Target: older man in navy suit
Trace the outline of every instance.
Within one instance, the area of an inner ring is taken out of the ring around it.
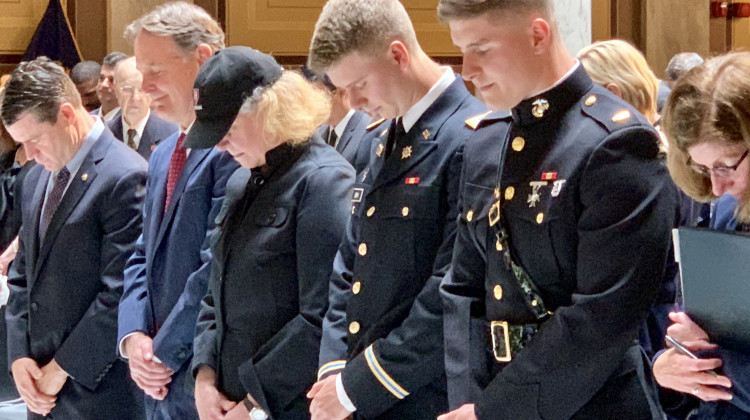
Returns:
[[[114,79],[115,92],[121,111],[119,116],[107,122],[107,126],[119,140],[125,142],[127,146],[138,152],[144,159],[149,160],[152,152],[161,141],[178,130],[178,125],[165,121],[149,110],[152,102],[151,96],[141,90],[143,77],[136,67],[135,57],[131,57],[116,65]]]
[[[39,163],[26,176],[22,196],[22,225],[19,250],[10,272],[8,282],[11,292],[6,315],[8,331],[8,361],[19,392],[30,411],[29,418],[97,419],[102,418],[141,418],[141,399],[134,383],[128,378],[126,365],[118,359],[116,351],[118,301],[122,295],[124,267],[142,227],[140,211],[145,193],[146,165],[143,159],[115,139],[100,120],[92,118],[82,105],[79,93],[62,68],[45,57],[21,64],[12,74],[1,99],[0,117],[15,141],[23,145],[29,158]]]
[[[224,46],[224,34],[218,25],[202,8],[183,2],[162,5],[135,21],[127,28],[126,36],[133,41],[137,68],[143,75],[142,90],[153,98],[152,109],[166,119],[179,124],[179,132],[162,141],[151,156],[146,200],[143,211],[144,228],[125,272],[125,290],[120,305],[119,330],[119,348],[122,356],[128,358],[132,378],[147,393],[146,412],[149,419],[197,419],[189,368],[193,353],[193,340],[200,303],[207,290],[211,258],[206,239],[216,227],[215,220],[223,201],[227,179],[239,167],[231,156],[213,149],[185,149],[182,144],[196,117],[193,84],[201,64]]]

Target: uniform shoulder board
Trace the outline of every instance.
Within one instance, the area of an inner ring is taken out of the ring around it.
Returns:
[[[587,115],[601,124],[610,132],[618,130],[625,127],[641,125],[649,125],[645,119],[645,117],[624,107],[622,102],[617,101],[608,95],[600,95],[595,92],[583,97],[581,101],[582,111]]]
[[[472,117],[466,120],[465,123],[467,126],[473,130],[476,130],[480,123],[484,117],[491,113],[491,111],[488,111],[481,114]]]
[[[373,122],[366,127],[366,131],[370,131],[382,124],[382,123],[386,121],[386,119],[382,118],[378,120]]]

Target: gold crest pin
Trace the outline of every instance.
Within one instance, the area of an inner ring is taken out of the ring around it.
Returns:
[[[402,153],[402,157],[401,155],[402,160],[404,160],[410,158],[412,154],[412,146],[407,146],[403,148]]]
[[[533,104],[532,112],[533,116],[537,118],[542,118],[550,106],[548,101],[545,99],[539,99],[535,101],[534,100]]]

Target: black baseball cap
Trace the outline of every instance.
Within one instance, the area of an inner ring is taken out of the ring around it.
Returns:
[[[254,88],[272,85],[281,75],[283,70],[273,57],[248,47],[236,46],[221,50],[207,60],[201,67],[194,83],[194,102],[196,113],[196,119],[184,142],[185,148],[210,148],[219,143],[229,130],[240,109],[245,98],[253,93]]]

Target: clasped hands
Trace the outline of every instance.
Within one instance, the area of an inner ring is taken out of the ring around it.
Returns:
[[[16,386],[21,397],[26,404],[28,409],[33,412],[45,416],[51,412],[55,405],[58,394],[67,380],[68,375],[58,364],[54,359],[40,369],[36,361],[28,357],[16,359],[12,364],[11,369]]]
[[[152,398],[158,400],[163,400],[166,396],[168,392],[168,385],[172,379],[173,371],[155,359],[153,348],[153,339],[140,331],[126,338],[124,345],[129,364],[130,373],[132,378],[139,387],[148,395]]]

